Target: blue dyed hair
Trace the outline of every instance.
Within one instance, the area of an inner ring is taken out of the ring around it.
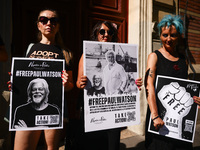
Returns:
[[[173,27],[174,25],[176,29],[179,34],[182,34],[183,32],[183,22],[180,16],[177,15],[177,16],[166,15],[159,23],[157,26],[159,32],[159,36],[161,34],[162,28],[167,26],[168,27],[173,25]]]

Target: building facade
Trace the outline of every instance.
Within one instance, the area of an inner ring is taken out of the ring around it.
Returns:
[[[139,46],[139,76],[144,79],[148,54],[160,47],[160,42],[156,30],[156,23],[158,23],[164,15],[168,14],[179,15],[183,16],[185,26],[186,30],[183,36],[186,44],[183,43],[182,47],[187,53],[190,59],[189,72],[191,79],[200,80],[200,30],[199,26],[200,18],[200,0],[119,0],[57,0],[56,2],[53,0],[48,0],[48,6],[45,0],[36,0],[32,1],[20,0],[0,0],[0,34],[4,41],[9,58],[8,62],[0,63],[1,74],[0,77],[0,89],[1,93],[8,88],[7,87],[6,83],[9,79],[8,72],[10,71],[11,63],[11,59],[14,55],[16,57],[23,56],[29,44],[37,41],[36,36],[37,30],[35,22],[39,11],[45,8],[52,8],[59,10],[60,18],[62,18],[61,23],[62,28],[60,30],[66,46],[74,52],[74,80],[76,80],[78,61],[82,53],[82,40],[88,40],[93,26],[99,20],[106,20],[111,21],[117,24],[119,32],[119,41],[123,43],[138,44]],[[141,99],[140,103],[141,107],[141,124],[138,126],[127,127],[131,130],[140,134],[144,134],[145,115],[146,115],[147,104],[144,87],[143,87],[141,92]],[[77,111],[75,109],[77,96],[69,96],[68,99],[72,99],[69,104],[70,118],[76,118],[79,116]],[[6,124],[3,119],[8,104],[7,104],[2,96],[0,98],[0,124],[4,122],[6,130],[7,130]],[[77,89],[75,88],[71,93],[71,95],[77,95]],[[1,126],[0,131],[6,131]],[[198,119],[200,121],[200,115]]]

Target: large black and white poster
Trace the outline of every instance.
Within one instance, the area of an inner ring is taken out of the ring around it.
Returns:
[[[10,106],[10,121],[9,128],[11,131],[22,130],[34,130],[55,129],[62,128],[63,126],[64,89],[62,83],[61,74],[62,76],[62,70],[64,70],[64,60],[54,59],[42,59],[20,58],[15,58],[15,56],[12,60],[11,78],[12,86]]]
[[[85,127],[85,132],[114,128],[128,126],[132,125],[139,124],[140,120],[140,113],[139,92],[135,81],[138,77],[138,45],[118,43],[104,42],[84,41],[84,74],[88,77],[88,82],[86,87],[84,90],[84,105]]]
[[[159,115],[163,120],[165,124],[164,125],[164,126],[158,131],[157,132],[153,126],[152,121],[150,121],[149,126],[149,132],[151,132],[172,138],[185,141],[192,142],[193,142],[195,131],[196,122],[198,109],[196,103],[194,103],[193,96],[199,96],[200,88],[200,82],[189,80],[182,79],[163,76],[157,76],[156,85],[156,95],[159,114]]]

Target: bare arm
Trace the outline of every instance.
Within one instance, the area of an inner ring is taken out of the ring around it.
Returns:
[[[82,89],[86,86],[87,82],[87,76],[84,76],[83,69],[83,55],[82,55],[79,61],[78,74],[76,84],[78,88]]]
[[[151,118],[153,119],[158,116],[158,111],[156,101],[155,89],[154,84],[155,79],[156,75],[156,71],[157,55],[155,53],[151,53],[148,57],[147,63],[146,80],[145,78],[146,84],[145,82],[146,90],[147,99],[151,113]],[[152,122],[154,122],[154,126],[157,130],[158,129],[164,125],[164,123],[160,117],[159,117]]]
[[[73,80],[73,76],[72,71],[68,71],[64,70],[62,76],[63,83],[65,90],[65,91],[69,91],[74,87]]]

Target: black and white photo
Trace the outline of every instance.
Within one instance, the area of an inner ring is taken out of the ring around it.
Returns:
[[[103,70],[103,75],[105,90],[106,95],[121,94],[125,91],[127,83],[127,76],[124,67],[116,62],[116,56],[114,51],[112,50],[108,50],[105,54],[105,56],[107,63]]]
[[[86,132],[105,129],[121,127],[129,125],[139,124],[140,120],[140,110],[138,89],[135,81],[138,77],[138,46],[133,44],[116,43],[108,42],[104,42],[84,41],[84,72],[88,79],[87,85],[84,90],[85,129]]]
[[[12,67],[12,74],[11,78],[13,89],[11,95],[10,130],[14,131],[15,130],[26,130],[51,129],[62,128],[63,124],[62,125],[63,119],[63,102],[64,96],[63,92],[64,92],[62,84],[61,74],[64,66],[64,61],[62,60],[41,59],[19,58],[13,58]]]

